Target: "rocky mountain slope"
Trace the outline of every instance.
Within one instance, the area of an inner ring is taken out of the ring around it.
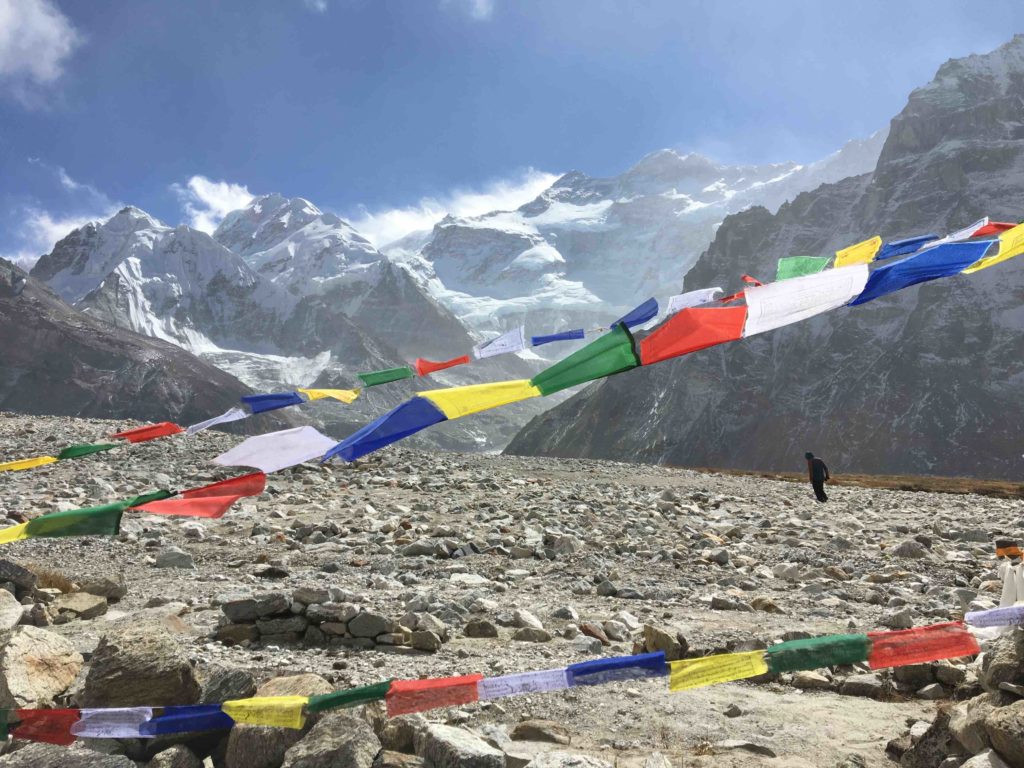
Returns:
[[[510,445],[509,452],[556,456],[616,457],[671,464],[769,469],[799,469],[806,449],[824,456],[834,470],[1024,478],[1020,436],[1024,430],[1024,332],[1024,260],[1019,259],[976,274],[946,279],[746,340],[625,374],[596,385],[529,424]],[[728,217],[684,281],[687,289],[713,285],[737,287],[744,272],[770,281],[779,257],[797,254],[823,254],[876,233],[890,239],[959,228],[985,215],[1008,222],[1024,219],[1024,35],[993,52],[946,62],[930,84],[911,93],[905,108],[894,118],[875,170],[800,195],[773,214],[760,206]]]

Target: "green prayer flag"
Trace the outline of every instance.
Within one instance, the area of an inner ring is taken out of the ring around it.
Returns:
[[[130,499],[125,500],[126,508],[134,507],[154,501],[166,499],[175,495],[175,493],[168,490],[160,490],[154,491],[139,495]]]
[[[309,713],[317,713],[332,709],[353,707],[374,701],[383,700],[391,685],[391,680],[379,683],[341,691],[334,692],[327,694],[310,696],[306,708]]]
[[[825,269],[832,257],[794,256],[779,258],[777,269],[776,280],[780,281],[818,273]]]
[[[867,660],[870,650],[870,640],[866,634],[853,634],[849,635],[834,635],[789,641],[769,647],[766,652],[771,673],[777,673],[817,669],[830,666],[848,665]]]
[[[0,744],[4,743],[8,740],[9,734],[9,727],[11,710],[4,708],[0,710]]]
[[[72,459],[88,455],[113,449],[120,446],[117,444],[77,444],[64,448],[57,456],[58,460]]]
[[[122,514],[129,504],[124,501],[98,506],[47,514],[29,521],[26,525],[27,538],[96,535],[116,535],[119,531]]]
[[[622,325],[618,325],[610,331],[537,375],[531,380],[531,384],[536,387],[546,396],[576,385],[639,366],[639,360],[634,349],[632,334]]]
[[[369,387],[390,382],[415,377],[414,371],[408,366],[401,367],[371,372],[359,373],[357,375],[367,388]]]

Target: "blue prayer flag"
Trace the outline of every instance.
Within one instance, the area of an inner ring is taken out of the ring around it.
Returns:
[[[428,399],[421,397],[413,397],[351,435],[324,454],[322,463],[336,456],[340,456],[348,461],[352,461],[404,438],[434,424],[447,420],[443,412]]]
[[[913,253],[917,251],[926,243],[939,238],[938,234],[926,234],[928,235],[919,236],[898,240],[888,242],[884,244],[875,256],[875,260],[883,260],[902,255]]]
[[[653,296],[618,320],[613,323],[611,327],[621,324],[628,328],[645,323],[657,316],[658,312],[658,302]]]
[[[304,398],[296,392],[284,392],[282,393],[276,393],[249,395],[242,396],[241,401],[249,406],[253,414],[274,410],[306,402]]]
[[[139,729],[140,735],[145,736],[231,729],[235,724],[233,719],[223,712],[219,703],[210,705],[172,706],[163,707],[163,714],[141,724]]]
[[[667,675],[669,671],[664,652],[652,653],[628,656],[605,658],[570,665],[566,668],[569,685],[593,685]]]
[[[856,298],[849,302],[850,305],[859,305],[888,294],[916,284],[958,274],[981,258],[994,241],[978,241],[980,242],[948,243],[936,246],[902,260],[886,264],[875,269],[870,275],[863,291]]]
[[[553,342],[569,340],[579,340],[585,338],[585,334],[584,329],[575,329],[568,331],[547,335],[531,336],[531,346],[538,346]]]

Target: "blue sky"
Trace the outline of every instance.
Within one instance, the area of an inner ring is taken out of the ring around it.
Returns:
[[[1024,28],[1024,3],[988,2],[981,14],[972,3],[930,0],[840,2],[628,0],[223,0],[213,1],[0,0],[0,254],[31,259],[71,226],[130,202],[173,224],[189,222],[208,228],[249,195],[279,190],[361,222],[378,238],[429,222],[446,208],[469,213],[525,201],[561,172],[576,168],[592,175],[618,174],[646,153],[666,146],[730,162],[812,161],[883,126],[946,59],[993,49]]]

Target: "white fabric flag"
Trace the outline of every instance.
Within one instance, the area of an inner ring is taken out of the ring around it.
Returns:
[[[1013,566],[1008,562],[1003,562],[1000,566],[998,571],[999,575],[1002,580],[1002,586],[1001,595],[999,603],[1000,608],[1014,605],[1018,601],[1017,582],[1016,575],[1017,567]]]
[[[219,424],[232,422],[247,418],[251,414],[239,407],[235,407],[220,415],[199,423],[189,426],[186,430],[187,436],[191,436],[211,427]]]
[[[671,315],[684,309],[701,305],[713,301],[716,294],[723,293],[723,289],[719,287],[714,287],[695,290],[682,294],[671,296],[668,301],[667,314]]]
[[[267,474],[311,460],[321,457],[338,442],[324,435],[311,426],[302,426],[252,437],[213,459],[214,463],[225,466],[237,466],[254,467]]]
[[[965,617],[965,622],[972,627],[978,628],[1019,626],[1024,624],[1024,605],[1011,605],[1009,606],[974,612],[968,612]]]
[[[814,274],[745,289],[747,316],[743,336],[748,337],[807,319],[814,316],[842,306],[862,292],[867,282],[869,271],[867,263],[833,269]]]
[[[486,358],[520,351],[526,348],[525,330],[524,326],[520,326],[474,348],[474,356],[478,359]]]
[[[988,225],[990,221],[987,216],[964,228],[956,231],[944,237],[928,242],[921,247],[921,251],[943,244],[953,242],[957,242],[969,239],[981,228]]]
[[[71,726],[70,731],[75,736],[90,738],[141,738],[140,726],[152,718],[152,708],[148,707],[131,708],[82,709],[79,720]]]
[[[484,679],[479,681],[477,685],[479,700],[486,700],[515,695],[561,690],[569,687],[566,668],[550,670],[535,671]]]

